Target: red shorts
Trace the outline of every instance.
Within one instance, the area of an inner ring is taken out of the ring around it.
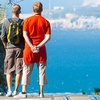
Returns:
[[[25,48],[23,54],[24,63],[27,65],[29,64],[36,63],[34,62],[39,63],[46,64],[47,59],[46,48],[45,46],[44,46],[40,48],[38,53],[33,53],[30,48]]]

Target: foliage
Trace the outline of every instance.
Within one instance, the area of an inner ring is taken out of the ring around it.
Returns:
[[[0,92],[6,92],[7,90],[6,76],[4,74],[4,62],[5,54],[5,50],[1,40],[0,38]],[[0,4],[0,35],[1,33],[2,22],[4,19],[6,14],[7,8],[6,2],[5,4]]]
[[[100,88],[94,88],[94,93],[98,95],[100,95]]]
[[[6,86],[7,86],[6,80],[6,76],[4,74],[3,69],[5,68],[3,66],[4,62],[3,64],[5,56],[5,51],[2,43],[0,39],[0,92],[6,92],[7,88]]]
[[[6,14],[9,9],[8,0],[4,0],[6,1],[2,4],[0,4],[0,25],[5,18],[6,18]]]
[[[2,26],[0,23],[0,31]]]
[[[1,33],[2,23],[1,25],[0,23],[0,35]]]
[[[2,21],[5,15],[5,11],[0,7],[0,23],[2,23]]]
[[[100,88],[98,87],[96,88],[94,88],[94,94],[99,95],[100,95]],[[91,93],[86,93],[86,92],[82,90],[82,94],[85,95],[89,95]]]

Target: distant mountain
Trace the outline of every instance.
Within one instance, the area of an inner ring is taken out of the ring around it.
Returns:
[[[52,28],[53,29],[59,29],[57,28],[62,29],[100,29],[100,5],[99,5],[96,7],[95,7],[88,5],[89,6],[75,7],[61,9],[45,10],[43,11],[42,15],[50,21]],[[27,17],[27,14],[23,15],[24,19],[26,15]],[[28,16],[30,16],[29,14]]]
[[[98,5],[98,7],[84,6],[80,7],[66,8],[62,9],[58,10],[60,9],[56,10],[46,10],[43,12],[43,16],[49,18],[64,18],[66,13],[72,13],[78,15],[82,16],[80,15],[87,16],[93,16],[100,17],[100,5]]]
[[[98,7],[99,4],[100,6],[100,0],[84,0],[83,4],[81,5],[84,6],[89,6],[94,7]]]

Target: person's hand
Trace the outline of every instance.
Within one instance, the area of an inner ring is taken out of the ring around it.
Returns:
[[[39,48],[36,47],[38,46],[32,46],[31,49],[33,53],[38,53],[39,52]]]
[[[7,43],[3,43],[5,50],[7,47]]]
[[[23,59],[23,67],[25,67],[25,63]]]

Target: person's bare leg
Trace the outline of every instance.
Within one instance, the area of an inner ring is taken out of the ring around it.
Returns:
[[[40,85],[39,97],[42,97],[40,98],[44,97],[44,85]]]
[[[27,89],[27,85],[22,85],[22,92],[15,96],[13,97],[18,98],[27,98],[27,92],[26,94]]]
[[[43,93],[44,89],[44,85],[40,85],[40,94],[43,94],[44,92]]]
[[[18,90],[21,80],[22,75],[20,74],[16,74],[16,78],[15,87],[15,91],[19,91]]]
[[[12,75],[8,74],[7,73],[6,77],[8,89],[8,91],[11,91],[12,89]]]
[[[22,85],[22,92],[25,93],[27,92],[27,85]]]

